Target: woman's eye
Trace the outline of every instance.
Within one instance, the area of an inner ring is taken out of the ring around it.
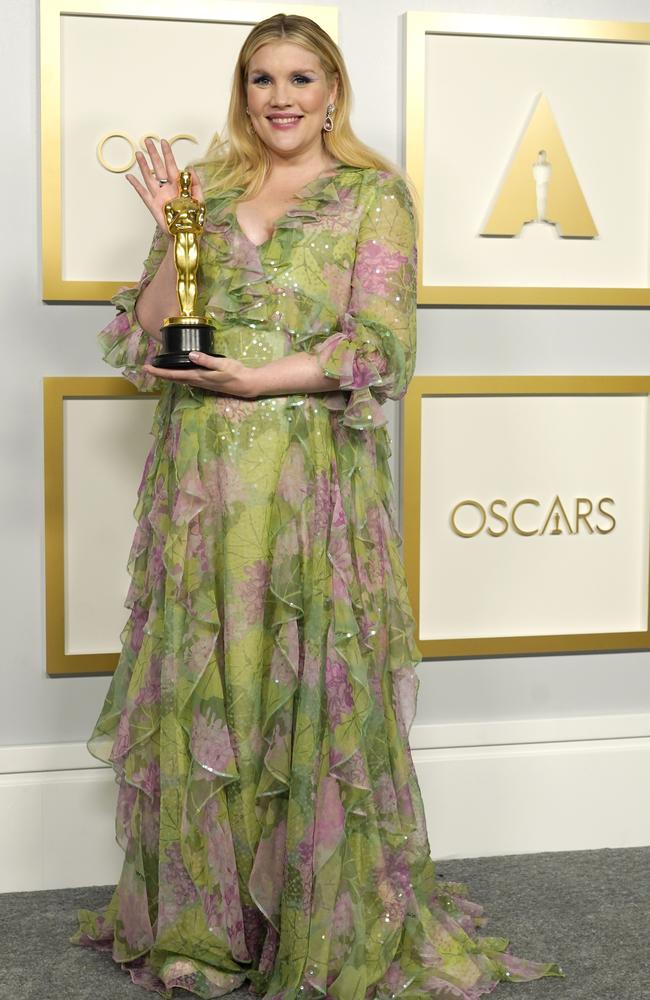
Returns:
[[[291,79],[293,83],[301,86],[312,82],[311,78],[298,74]],[[261,76],[254,77],[252,81],[254,85],[266,85],[270,82],[270,78],[265,75],[259,75]]]

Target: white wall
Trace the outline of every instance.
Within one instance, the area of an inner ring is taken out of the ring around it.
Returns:
[[[37,0],[3,0],[0,15],[0,92],[3,96],[2,221],[0,264],[3,382],[0,394],[0,454],[2,459],[0,617],[0,746],[77,744],[89,735],[107,688],[107,677],[48,679],[44,662],[42,419],[42,376],[111,374],[100,361],[94,335],[113,313],[107,305],[44,305],[40,298],[38,23]],[[650,652],[433,662],[423,664],[417,722],[428,733],[432,724],[456,747],[462,731],[448,725],[537,719],[564,720],[570,733],[579,730],[581,715],[598,720],[650,714]],[[650,372],[650,315],[642,310],[420,309],[418,374],[629,374]],[[406,9],[633,20],[650,20],[650,0],[493,0],[431,3],[403,0],[340,0],[340,37],[355,91],[354,127],[367,142],[397,161],[402,158],[403,26],[400,16]],[[648,732],[632,732],[624,720],[616,731],[621,735],[646,736]],[[528,744],[530,727],[522,726],[518,740]],[[88,239],[103,238],[89,223]],[[372,45],[368,44],[368,17],[372,23]],[[272,0],[269,13],[282,7]],[[598,724],[591,735],[599,739]]]

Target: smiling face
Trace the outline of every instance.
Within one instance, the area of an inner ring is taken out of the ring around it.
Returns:
[[[329,84],[323,68],[317,55],[301,45],[286,40],[262,45],[252,56],[249,64],[246,90],[247,104],[253,128],[272,154],[285,159],[321,151],[323,147],[322,130],[328,103],[335,103],[336,83]]]

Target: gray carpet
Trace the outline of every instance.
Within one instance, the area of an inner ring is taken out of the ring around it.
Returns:
[[[437,871],[447,879],[468,882],[471,898],[482,903],[491,919],[486,932],[510,937],[516,955],[560,962],[567,977],[516,985],[502,984],[493,995],[500,1000],[650,1000],[650,848],[635,849],[561,853],[440,862]],[[106,955],[68,944],[68,938],[75,928],[75,908],[100,908],[110,897],[110,886],[0,895],[0,1000],[151,1000],[155,995],[132,985],[129,976]],[[234,1000],[251,1000],[247,988],[228,995]],[[174,996],[189,999],[189,994],[177,989]]]

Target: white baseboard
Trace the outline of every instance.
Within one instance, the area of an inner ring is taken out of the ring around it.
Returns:
[[[424,800],[432,855],[437,859],[650,845],[650,797],[644,793],[650,766],[650,715],[635,715],[413,726],[410,744]],[[0,892],[20,891],[116,883],[123,855],[114,841],[115,786],[113,772],[90,756],[84,744],[0,747]]]
[[[106,767],[88,770],[35,772],[0,776],[0,814],[3,818],[0,828],[0,892],[23,891],[115,883],[119,876],[122,854],[114,839],[116,790],[113,771]]]
[[[650,797],[646,792],[650,753],[650,737],[537,744],[413,751],[413,756],[423,796],[432,854],[437,859],[640,846],[650,845]]]

